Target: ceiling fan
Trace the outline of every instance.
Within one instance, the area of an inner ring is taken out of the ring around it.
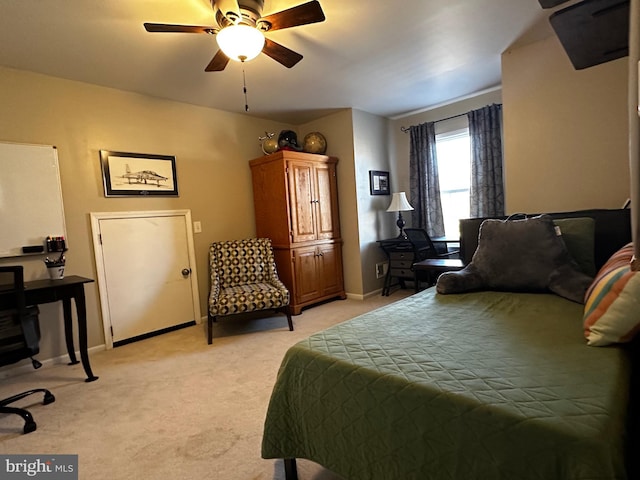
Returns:
[[[215,35],[220,49],[205,69],[208,72],[224,70],[230,59],[243,62],[255,57],[261,52],[288,68],[294,67],[304,56],[265,37],[263,33],[324,21],[325,17],[319,2],[315,0],[266,16],[261,16],[265,0],[210,0],[213,8],[218,26],[200,26],[151,23],[144,23],[145,29],[149,32],[203,33]]]

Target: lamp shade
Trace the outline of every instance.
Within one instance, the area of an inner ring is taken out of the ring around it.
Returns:
[[[246,25],[231,25],[224,28],[216,34],[216,39],[219,47],[226,56],[230,59],[243,62],[255,58],[262,50],[264,46],[265,40],[263,33],[256,28]]]
[[[391,203],[387,209],[387,212],[391,212],[410,211],[414,209],[407,200],[405,192],[397,192],[393,194]]]

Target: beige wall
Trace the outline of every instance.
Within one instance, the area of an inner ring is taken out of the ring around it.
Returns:
[[[386,257],[375,241],[395,236],[394,214],[386,212],[390,202],[391,196],[374,195],[370,194],[369,170],[391,171],[387,138],[388,123],[387,119],[358,110],[354,110],[353,114],[356,182],[355,194],[357,198],[360,257],[359,269],[361,273],[361,294],[365,295],[372,292],[376,293],[383,288],[384,278],[376,278],[375,264],[386,261]],[[391,192],[395,181],[390,172]]]
[[[502,57],[506,206],[508,212],[537,212],[573,210],[587,208],[619,208],[629,196],[628,138],[627,119],[627,57],[580,71],[574,70],[560,43],[555,36],[531,45],[505,52]]]
[[[257,138],[267,130],[277,132],[290,126],[248,116],[193,106],[11,69],[0,68],[0,141],[57,145],[69,248],[66,273],[96,278],[89,217],[89,212],[182,209],[191,209],[193,220],[202,221],[202,234],[194,234],[201,310],[205,315],[208,290],[208,244],[216,240],[247,237],[255,234],[249,160],[262,154]],[[100,149],[143,153],[175,155],[180,197],[176,198],[104,198],[99,153]],[[60,305],[52,304],[41,307],[41,320],[47,332],[42,338],[41,359],[50,358],[65,353]],[[96,283],[86,286],[88,310],[89,347],[104,344]],[[46,278],[47,274],[41,258],[2,259],[3,264],[20,263],[26,265],[26,279]],[[48,324],[58,322],[59,328]]]

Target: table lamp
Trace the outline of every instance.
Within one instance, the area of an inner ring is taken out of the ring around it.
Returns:
[[[391,203],[387,209],[387,212],[398,212],[398,219],[396,223],[400,231],[398,238],[406,239],[407,237],[404,231],[405,222],[402,216],[402,211],[410,211],[415,209],[408,203],[405,192],[397,192],[393,194]]]

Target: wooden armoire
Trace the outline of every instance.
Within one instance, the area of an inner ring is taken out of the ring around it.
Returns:
[[[257,236],[271,238],[279,276],[291,293],[291,314],[299,315],[303,307],[333,298],[345,298],[342,262],[342,240],[340,234],[336,172],[337,158],[285,150],[251,160],[250,165],[252,174]]]

